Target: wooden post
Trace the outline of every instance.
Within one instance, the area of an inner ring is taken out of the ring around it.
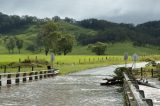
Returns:
[[[38,61],[37,55],[35,58],[36,62]]]
[[[21,67],[19,65],[18,68],[18,72],[20,72]]]
[[[19,78],[20,74],[18,72],[16,75],[15,83],[18,84],[19,84],[20,80]]]
[[[151,69],[151,73],[152,77],[152,79],[154,75],[153,70],[154,69]]]
[[[32,71],[34,71],[34,66],[32,66]]]
[[[21,60],[19,57],[19,62],[20,64]]]
[[[58,65],[59,63],[57,60],[56,64]]]
[[[141,79],[143,75],[143,68],[141,66]]]
[[[4,73],[6,73],[6,64],[4,67]]]
[[[11,84],[11,74],[8,74],[7,77],[7,85]]]
[[[48,77],[47,76],[46,74],[48,73],[45,71],[44,72],[44,78]]]
[[[26,77],[26,73],[23,73],[23,82],[26,82],[27,81]]]
[[[34,73],[30,72],[29,77],[29,81],[32,81],[33,80],[32,75]]]
[[[35,80],[38,80],[38,72],[35,72]]]
[[[41,70],[40,72],[39,79],[40,79],[44,78],[42,76],[43,72]]]
[[[0,86],[2,86],[1,78],[1,74],[0,77]]]

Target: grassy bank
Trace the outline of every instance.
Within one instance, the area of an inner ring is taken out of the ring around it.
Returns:
[[[103,56],[87,55],[69,55],[65,56],[55,56],[55,60],[53,64],[55,68],[56,68],[60,69],[60,73],[62,74],[66,74],[83,70],[87,69],[92,68],[98,67],[111,65],[114,64],[124,64],[123,56],[106,56],[108,55]],[[46,56],[42,54],[23,54],[19,55],[0,55],[0,66],[5,65],[9,63],[14,62],[18,63],[20,61],[24,61],[25,59],[36,60],[36,59],[42,61],[49,61],[47,62],[51,65],[50,59],[50,55]],[[160,60],[160,56],[158,55],[153,55],[151,56],[141,56],[139,60],[140,61],[144,61],[148,59]],[[46,69],[47,66],[45,65],[42,66],[44,67],[36,67],[33,69],[38,70]],[[31,67],[29,68],[22,68],[21,71],[31,71]],[[17,71],[17,68],[14,68],[14,70],[13,69],[9,69],[9,72],[14,71]],[[132,61],[131,57],[130,55],[128,62],[130,62]],[[2,73],[4,69],[2,67],[1,71]]]
[[[118,64],[123,63],[123,59],[122,56],[100,56],[82,55],[70,55],[66,56],[56,56],[53,64],[56,68],[60,69],[60,73],[62,74],[66,74],[83,70],[96,67],[105,66],[112,64]],[[5,65],[11,63],[17,62],[18,63],[20,61],[24,61],[25,59],[36,60],[45,60],[49,62],[50,65],[50,55],[46,56],[41,54],[25,54],[27,55],[22,54],[20,55],[0,55],[0,63],[1,65]],[[33,69],[38,70],[46,69],[46,65],[42,66],[44,67],[40,67],[38,68],[36,67]],[[31,71],[31,67],[29,68],[22,68],[21,71]],[[7,69],[8,71],[6,72],[17,71],[18,68],[13,68],[15,69]],[[2,73],[4,69],[2,67],[1,71]]]

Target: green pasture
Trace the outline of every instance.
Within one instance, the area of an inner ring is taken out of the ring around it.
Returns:
[[[55,56],[54,67],[60,69],[60,73],[63,74],[65,74],[82,70],[90,68],[98,67],[102,66],[106,66],[110,64],[114,64],[123,63],[123,57],[121,56],[103,56],[85,55],[68,55],[66,56]],[[41,60],[47,60],[51,65],[50,59],[50,55],[46,56],[42,54],[22,54],[18,55],[18,54],[16,55],[0,55],[0,64],[3,65],[4,65],[15,62],[24,61],[25,59],[36,60],[36,59]],[[10,69],[7,69],[7,73],[8,72],[14,71],[14,72],[18,70],[18,68],[14,68]],[[46,69],[46,65],[42,66],[44,67],[36,68],[35,66],[35,70],[39,70]],[[27,68],[22,68],[21,71],[31,71],[31,67]],[[0,69],[3,70],[0,72],[3,72],[4,69]]]
[[[106,55],[102,56],[90,55],[73,55],[61,56],[57,55],[59,56],[55,56],[55,61],[53,62],[53,66],[56,68],[60,69],[60,73],[62,74],[66,74],[83,70],[91,68],[99,67],[104,66],[115,64],[124,64],[123,56],[116,56]],[[0,64],[1,66],[4,65],[15,62],[18,63],[20,60],[21,62],[24,61],[25,59],[36,60],[44,60],[48,61],[51,66],[50,57],[50,55],[47,56],[42,54],[17,54],[15,55],[0,55]],[[160,55],[154,55],[150,56],[140,56],[139,61],[143,61],[151,59],[158,60],[160,60]],[[42,66],[44,67],[34,67],[34,70],[40,71],[39,70],[45,69],[48,67],[45,65]],[[25,67],[20,70],[22,71],[31,71],[31,67]],[[7,68],[7,72],[18,71],[18,70],[17,66],[16,68],[8,69]],[[132,61],[131,56],[129,56],[128,63]],[[4,69],[2,67],[0,70],[3,70],[1,71],[2,73]]]
[[[57,55],[59,56],[55,56],[55,59],[54,64],[66,64],[64,65],[73,64],[77,64],[82,63],[80,64],[87,63],[95,63],[104,61],[108,60],[106,61],[112,61],[112,62],[116,61],[118,62],[123,61],[123,57],[121,56],[108,56],[106,55],[102,56],[90,55],[65,55],[67,56],[61,55],[62,56]],[[19,62],[19,60],[24,61],[22,60],[28,59],[35,60],[37,57],[37,59],[50,61],[50,55],[47,56],[42,54],[18,54],[4,55],[6,54],[2,55],[4,54],[0,55],[0,64],[5,64],[13,62]],[[131,58],[128,59],[131,60]]]

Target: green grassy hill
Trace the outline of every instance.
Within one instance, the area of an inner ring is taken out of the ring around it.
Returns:
[[[160,50],[159,50],[155,47],[137,47],[133,46],[131,42],[126,42],[122,43],[108,44],[107,51],[106,49],[106,54],[111,55],[122,55],[125,53],[123,52],[128,52],[130,54],[137,53],[141,55],[159,54],[160,54]],[[34,41],[37,35],[39,30],[40,30],[41,25],[39,25],[31,24],[19,29],[13,30],[11,34],[11,32],[6,35],[11,36],[16,36],[18,38],[23,40],[24,42],[24,46],[22,50],[21,51],[22,54],[28,54],[37,53],[41,53],[39,52],[33,52],[26,50],[27,46],[27,45],[32,44],[35,42],[36,41]],[[74,34],[72,35],[79,36],[81,34],[92,33],[93,35],[97,33],[98,32],[92,29],[89,29],[85,28],[72,24],[70,24],[62,21],[58,24],[62,27],[60,27],[64,32],[68,32]],[[76,45],[75,45],[71,53],[68,54],[71,55],[93,55],[95,54],[90,51],[92,50],[88,50],[87,46],[82,46],[78,44]],[[3,43],[3,36],[1,36],[0,41],[0,54],[7,54],[8,52]],[[19,50],[15,49],[15,53],[18,53],[18,51]]]
[[[132,46],[134,45],[130,42],[126,42],[122,43],[118,43],[112,44],[108,44],[107,50],[106,50],[105,54],[110,55],[122,55],[126,52],[128,52],[128,54],[133,55],[131,54],[136,53],[140,55],[149,55],[153,54],[157,55],[160,54],[160,50],[159,50],[155,47],[149,47],[151,48],[147,47],[149,48],[145,47],[138,47]],[[94,53],[90,52],[92,51],[88,49],[87,46],[75,46],[70,54],[75,55],[94,55]]]

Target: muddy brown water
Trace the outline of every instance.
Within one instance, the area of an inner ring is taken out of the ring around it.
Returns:
[[[95,71],[93,70],[88,70],[85,75],[85,72],[83,72],[83,76],[81,73],[77,73],[69,75],[63,76],[57,76],[53,78],[50,78],[31,82],[17,85],[13,85],[10,87],[3,86],[0,91],[0,106],[123,106],[123,101],[122,88],[119,86],[107,86],[109,87],[104,86],[100,86],[100,82],[102,82],[102,79],[108,76],[103,75],[88,75],[89,71]],[[99,68],[101,71],[106,68]],[[114,72],[111,72],[107,74],[111,74]]]

